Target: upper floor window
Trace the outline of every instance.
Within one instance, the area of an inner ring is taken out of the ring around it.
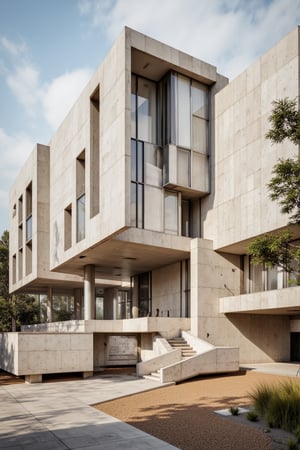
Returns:
[[[175,72],[170,72],[161,80],[159,88],[159,109],[160,125],[162,145],[170,144],[171,143],[184,148],[193,150],[204,154],[208,153],[208,121],[209,117],[208,98],[208,87],[201,83]]]
[[[156,143],[157,137],[156,122],[157,116],[156,112],[157,108],[156,99],[156,83],[147,79],[133,75],[132,76],[131,103],[131,137],[143,141],[143,142]]]
[[[85,237],[85,199],[86,201],[85,192],[85,150],[83,150],[77,158],[76,161],[76,208],[76,237],[77,243]]]
[[[26,191],[26,242],[30,241],[32,238],[32,183],[31,183],[27,186]]]

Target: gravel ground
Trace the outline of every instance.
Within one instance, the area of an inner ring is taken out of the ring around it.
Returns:
[[[275,383],[289,378],[249,371],[232,376],[200,377],[180,384],[162,388],[104,403],[94,406],[108,414],[118,418],[183,450],[245,450],[288,449],[287,442],[290,435],[279,430],[271,430],[266,433],[266,425],[261,421],[257,423],[249,422],[244,415],[225,417],[218,415],[214,411],[235,406],[248,407],[250,402],[248,395],[258,383]]]

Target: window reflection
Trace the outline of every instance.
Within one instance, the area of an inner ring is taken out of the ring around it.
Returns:
[[[84,194],[77,199],[77,242],[78,242],[85,238],[85,194]]]

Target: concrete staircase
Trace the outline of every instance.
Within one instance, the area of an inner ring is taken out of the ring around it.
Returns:
[[[151,374],[145,375],[144,374],[144,378],[149,379],[155,381],[157,381],[159,384],[161,381],[160,370],[158,370],[154,372],[149,373]]]
[[[168,343],[170,344],[172,348],[176,349],[180,348],[181,352],[182,359],[186,359],[196,355],[197,352],[189,345],[185,339],[181,337],[176,337],[178,338],[168,339]]]
[[[239,349],[236,347],[225,347],[215,346],[206,341],[194,336],[187,332],[181,331],[181,337],[167,339],[160,337],[156,337],[156,345],[160,344],[158,355],[137,364],[137,372],[138,376],[143,376],[162,383],[175,383],[200,375],[235,372],[239,367]]]

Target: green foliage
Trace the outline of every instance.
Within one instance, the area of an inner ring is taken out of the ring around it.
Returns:
[[[248,411],[246,416],[248,420],[252,422],[256,422],[258,419],[258,414],[253,410],[249,410],[251,411]]]
[[[256,389],[250,396],[254,404],[255,409],[262,415],[264,416],[269,426],[272,427],[281,428],[287,431],[293,432],[298,429],[300,421],[300,383],[295,381],[296,382],[285,382],[271,387],[266,385],[259,385]]]
[[[229,409],[230,413],[234,416],[240,415],[239,414],[239,408],[234,406],[231,406]]]
[[[256,388],[250,395],[250,397],[253,403],[255,409],[259,414],[263,416],[266,412],[272,395],[272,388],[269,386],[265,384],[259,384]]]
[[[293,432],[295,435],[297,439],[297,442],[300,443],[300,423]]]
[[[300,247],[296,245],[292,241],[292,235],[290,231],[285,231],[280,233],[260,236],[252,241],[248,247],[248,254],[252,256],[252,264],[263,264],[267,267],[271,267],[278,266],[289,273],[295,272],[296,276],[296,281],[299,280],[300,270]],[[278,163],[273,167],[272,174],[273,176],[267,185],[270,195],[271,200],[278,202],[281,207],[281,213],[289,215],[289,220],[290,224],[300,224],[300,156],[293,158],[280,159]],[[280,100],[272,101],[273,109],[269,117],[270,128],[266,136],[273,144],[282,142],[287,139],[296,145],[300,145],[300,113],[297,108],[297,100],[290,100],[287,98]]]
[[[14,319],[16,323],[16,329],[18,332],[21,328],[21,325],[35,324],[40,322],[40,312],[39,303],[33,296],[25,295],[20,295],[16,296],[13,296],[11,303],[11,314]]]
[[[263,264],[267,267],[272,267],[277,266],[289,273],[294,273],[299,274],[300,270],[300,248],[292,243],[292,234],[289,230],[276,234],[266,234],[257,238],[250,242],[247,249],[248,254],[252,257],[252,262],[254,265]]]
[[[291,100],[287,98],[272,101],[273,108],[271,114],[269,117],[269,121],[271,125],[270,129],[266,135],[266,138],[270,140],[274,143],[280,143],[284,141],[282,140],[288,139],[296,145],[298,145],[300,141],[300,113],[297,109],[297,99]]]
[[[16,330],[20,330],[21,325],[33,324],[39,322],[39,304],[33,296],[25,295],[9,295],[9,234],[7,230],[3,232],[0,241],[0,331],[13,331],[16,326]]]
[[[278,163],[274,167],[272,171],[273,176],[267,186],[270,193],[270,197],[272,201],[277,201],[281,207],[281,213],[290,215],[289,219],[291,224],[300,224],[300,157],[294,159],[290,158],[284,159],[280,159]]]
[[[11,306],[10,302],[2,297],[0,297],[0,331],[6,332],[7,331],[12,331],[12,315]]]
[[[287,442],[288,449],[291,450],[297,450],[297,443],[294,439],[290,438],[289,438]]]
[[[296,158],[280,159],[278,163],[274,166],[272,173],[273,177],[270,181],[267,186],[270,192],[270,198],[274,201],[278,201],[281,206],[282,213],[290,215],[290,223],[300,223],[300,156]],[[269,116],[269,120],[271,127],[265,137],[273,143],[280,143],[287,139],[298,146],[300,143],[300,113],[297,108],[297,100],[286,99],[277,100],[272,102],[273,108],[271,115]]]
[[[5,230],[2,235],[0,241],[0,297],[1,297],[8,301],[10,299],[9,290],[9,234],[7,230]]]

